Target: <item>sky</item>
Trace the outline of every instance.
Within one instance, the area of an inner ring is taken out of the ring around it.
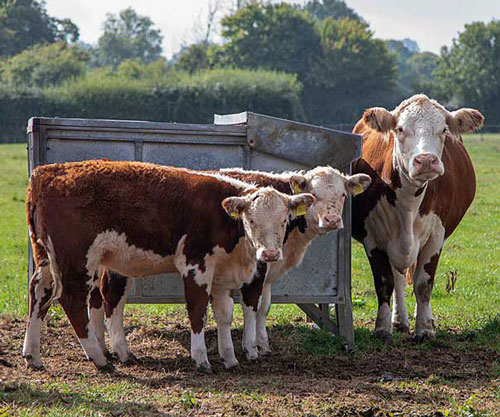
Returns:
[[[467,23],[474,21],[489,21],[493,18],[500,19],[500,0],[348,0],[345,2],[367,21],[377,37],[383,39],[399,39],[410,38],[417,41],[422,50],[438,53],[442,45],[450,45]],[[45,0],[49,15],[61,18],[70,18],[80,28],[80,40],[88,43],[95,44],[102,32],[102,25],[108,13],[116,13],[130,6],[141,15],[149,16],[164,35],[164,54],[170,58],[181,46],[203,38],[203,29],[206,25],[209,5],[218,2],[222,9],[232,9],[237,0]],[[216,41],[221,38],[215,33],[212,38]],[[306,0],[295,0],[294,3],[302,3]],[[223,16],[222,10],[216,16]]]

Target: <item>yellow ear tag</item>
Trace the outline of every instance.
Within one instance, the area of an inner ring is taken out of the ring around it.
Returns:
[[[234,219],[240,219],[241,217],[240,213],[239,213],[236,211],[232,211],[231,213],[230,211],[230,216]]]
[[[363,186],[358,184],[359,185],[354,186],[353,190],[353,194],[356,195],[357,195],[363,192],[364,190]]]
[[[295,216],[302,216],[306,214],[307,210],[307,208],[305,204],[299,204],[295,210]]]
[[[298,194],[302,193],[302,191],[299,185],[298,184],[294,184],[293,186],[293,190],[294,194]]]

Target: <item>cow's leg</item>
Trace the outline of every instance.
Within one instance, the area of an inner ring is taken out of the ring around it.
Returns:
[[[418,257],[417,265],[414,277],[414,291],[416,298],[415,321],[415,332],[414,341],[420,341],[428,337],[431,338],[435,337],[432,312],[430,302],[431,295],[433,287],[435,275],[444,239],[444,233],[437,236],[433,235],[422,249]]]
[[[204,330],[207,318],[209,300],[213,276],[213,272],[206,271],[203,273],[194,269],[190,269],[183,274],[183,278],[187,310],[191,325],[191,356],[196,365],[197,369],[206,373],[212,373],[211,366],[208,360],[206,344],[205,343]]]
[[[257,348],[259,352],[259,356],[265,356],[271,354],[266,326],[266,321],[267,317],[271,304],[271,284],[265,284],[263,288],[262,294],[262,298],[257,312],[256,331],[256,342]]]
[[[49,301],[52,295],[52,277],[49,266],[39,266],[31,278],[29,285],[29,305],[28,320],[23,349],[23,355],[27,367],[38,369],[44,368],[40,355],[40,347],[41,329],[43,321],[50,306]]]
[[[241,291],[241,303],[244,315],[244,327],[242,341],[242,346],[248,360],[254,360],[258,358],[258,353],[256,339],[257,313],[262,299],[262,292],[266,276],[267,266],[265,263],[259,262],[253,278],[251,282],[242,286]]]
[[[406,279],[405,275],[393,267],[392,270],[394,281],[394,291],[392,315],[392,323],[393,329],[400,331],[404,333],[409,333],[409,324],[408,315],[405,302],[405,295]]]
[[[217,325],[218,347],[219,354],[223,362],[226,369],[229,369],[239,365],[234,352],[234,348],[231,335],[231,325],[233,316],[234,302],[230,291],[226,290],[213,288],[211,296],[213,309]]]
[[[104,307],[102,297],[99,288],[94,288],[91,293],[90,298],[89,310],[89,314],[91,325],[95,330],[97,339],[105,355],[108,357],[110,356],[106,346],[105,339],[104,316]]]
[[[127,342],[123,323],[124,309],[126,301],[131,285],[131,279],[111,271],[107,271],[102,275],[101,288],[101,292],[104,298],[104,309],[106,320],[106,325],[110,339],[111,351],[116,354],[121,362],[127,364],[137,363],[137,359],[130,350]]]
[[[389,344],[392,344],[392,330],[390,304],[391,296],[394,289],[394,280],[392,270],[388,256],[385,251],[375,247],[367,252],[374,279],[378,302],[378,310],[374,334],[375,336],[380,338]]]
[[[74,273],[72,278],[64,288],[63,293],[59,300],[68,317],[83,348],[88,359],[94,362],[98,369],[107,370],[113,369],[113,367],[108,361],[103,351],[96,332],[90,321],[88,312],[89,308],[90,295],[95,289],[97,284],[97,280],[93,279],[86,281],[84,276],[81,277]]]

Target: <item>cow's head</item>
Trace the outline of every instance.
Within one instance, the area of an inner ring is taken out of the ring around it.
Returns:
[[[391,112],[379,107],[367,109],[363,116],[364,123],[377,131],[389,134],[393,131],[394,137],[394,160],[398,167],[412,184],[420,187],[428,181],[436,178],[444,173],[444,168],[441,158],[446,137],[452,140],[460,140],[461,134],[475,131],[481,128],[484,118],[478,110],[463,108],[453,112],[447,111],[442,105],[424,95],[418,94],[404,101]]]
[[[303,193],[292,196],[279,192],[270,186],[256,189],[247,195],[227,198],[222,201],[222,205],[226,212],[233,218],[243,222],[245,233],[249,241],[256,251],[257,260],[265,262],[274,262],[283,259],[282,249],[286,228],[290,217],[304,215],[315,199],[311,194]]]
[[[368,175],[362,174],[358,174],[350,176],[342,174],[337,170],[325,165],[325,167],[318,167],[303,174],[296,174],[290,177],[290,184],[294,193],[306,192],[311,194],[316,198],[307,212],[306,216],[307,224],[320,234],[328,233],[326,232],[343,228],[342,214],[345,201],[349,194],[357,194],[364,191],[371,184],[371,179]]]

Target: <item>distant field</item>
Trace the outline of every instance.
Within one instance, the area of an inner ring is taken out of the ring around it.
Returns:
[[[12,414],[2,414],[2,404],[15,415],[62,415],[63,411],[69,415],[165,415],[202,414],[208,410],[243,415],[267,415],[274,412],[283,415],[360,415],[373,416],[410,410],[417,415],[437,415],[430,412],[450,410],[459,416],[481,416],[484,409],[493,417],[500,403],[500,134],[466,137],[465,142],[475,165],[479,188],[475,201],[456,233],[447,241],[438,269],[432,303],[437,330],[437,340],[414,347],[402,336],[397,336],[394,347],[385,347],[370,337],[376,312],[376,299],[368,263],[360,245],[353,244],[353,295],[358,352],[352,358],[341,351],[341,345],[326,333],[312,329],[298,308],[290,305],[274,305],[270,313],[271,339],[275,354],[259,365],[243,364],[241,370],[230,374],[220,369],[217,377],[196,379],[188,360],[186,315],[182,306],[129,306],[127,323],[132,346],[140,355],[148,358],[144,377],[140,365],[130,368],[120,367],[119,379],[97,376],[93,368],[82,360],[83,353],[68,330],[64,316],[58,308],[51,309],[51,326],[47,330],[58,340],[43,349],[49,371],[69,364],[74,368],[43,374],[28,374],[22,369],[20,354],[21,339],[27,304],[27,278],[26,274],[27,240],[24,205],[27,176],[25,145],[0,145],[0,316],[0,359],[3,352],[15,368],[0,367],[0,417]],[[209,335],[210,357],[214,365],[218,363],[213,330]],[[457,281],[454,291],[446,292],[446,283],[451,271],[456,271]],[[410,312],[414,310],[415,298],[407,287],[407,305]],[[238,308],[234,326],[241,328],[241,313]],[[387,370],[391,374],[385,381],[383,375]]]

